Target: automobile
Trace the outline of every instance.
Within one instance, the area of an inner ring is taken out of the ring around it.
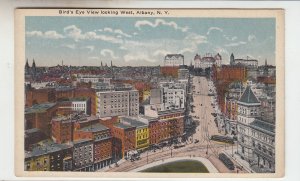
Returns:
[[[214,141],[222,142],[232,144],[234,144],[234,139],[230,137],[226,136],[214,135],[212,135],[210,139]]]
[[[194,143],[198,143],[199,141],[197,138],[194,142]]]
[[[233,168],[235,168],[233,163],[224,153],[220,153],[219,156],[219,160],[221,160],[228,169],[233,170],[235,169]]]
[[[175,144],[174,149],[182,148],[180,147],[185,147],[185,145],[183,144],[181,145],[176,145]]]
[[[202,104],[201,105],[202,107]]]

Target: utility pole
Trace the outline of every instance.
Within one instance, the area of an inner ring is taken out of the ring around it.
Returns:
[[[149,151],[147,149],[147,165],[148,163],[148,155]]]
[[[233,156],[233,145],[235,144],[232,144],[232,158]]]

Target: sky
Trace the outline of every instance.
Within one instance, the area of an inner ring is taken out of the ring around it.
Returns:
[[[207,53],[215,54],[219,53],[222,57],[223,64],[228,64],[231,53],[237,58],[245,58],[247,57],[257,59],[260,65],[264,63],[266,58],[269,64],[275,65],[275,18],[269,18],[179,18],[114,17],[54,17],[42,16],[38,17],[27,16],[25,20],[25,50],[26,58],[32,63],[33,58],[38,66],[53,66],[59,64],[69,65],[78,66],[100,66],[101,63],[110,65],[111,60],[115,66],[150,66],[163,65],[163,61],[166,54],[183,54],[186,64],[190,64],[196,54],[200,54],[202,56]]]

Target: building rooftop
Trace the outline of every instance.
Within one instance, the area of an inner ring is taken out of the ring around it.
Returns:
[[[251,86],[247,86],[245,90],[239,100],[240,102],[247,103],[260,103],[260,102],[255,95],[250,87]]]
[[[70,101],[86,101],[91,98],[85,97],[77,97],[75,98],[71,98]]]
[[[171,109],[173,110],[159,111],[158,110],[158,115],[170,114],[177,113],[184,113],[185,109]]]
[[[267,131],[273,133],[275,133],[275,125],[267,122],[256,119],[251,123],[250,122],[250,126],[251,126],[262,131]]]
[[[183,58],[185,57],[181,54],[168,54],[164,57],[166,58],[164,59],[174,57],[179,58],[179,57]]]
[[[81,128],[82,129],[78,129],[81,131],[90,132],[97,132],[102,131],[110,129],[105,126],[99,123],[96,124],[93,124],[89,126]]]
[[[130,117],[120,117],[121,122],[125,124],[130,124],[130,125],[138,128],[139,127],[144,127],[148,125],[138,120],[138,118]]]
[[[65,116],[58,116],[53,118],[52,121],[61,121],[66,122],[70,121],[83,122],[87,122],[95,120],[99,120],[99,118],[95,116],[91,116],[84,114],[71,114],[73,115]]]
[[[26,151],[25,154],[25,158],[28,158],[38,156],[44,155],[56,152],[62,150],[67,149],[72,147],[71,145],[63,144],[59,144],[55,143],[51,140],[44,140],[33,146],[32,151]]]
[[[123,129],[136,128],[133,126],[121,123],[117,123],[115,124],[114,125],[114,126],[119,128]]]
[[[44,112],[53,107],[57,104],[55,103],[44,103],[40,104],[36,104],[31,107],[27,108],[25,108],[25,114],[34,113],[39,113]]]
[[[31,128],[33,129],[29,129],[25,130],[25,134],[30,134],[38,132],[42,131],[41,130],[37,128]]]
[[[73,141],[74,146],[75,144],[79,144],[87,142],[91,142],[93,140],[91,139],[81,139]]]

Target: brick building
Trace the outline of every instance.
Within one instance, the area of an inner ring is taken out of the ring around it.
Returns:
[[[171,140],[183,136],[184,130],[184,109],[176,109],[164,111],[158,111],[156,107],[154,106],[150,106],[150,109],[145,109],[145,115],[150,117],[157,118],[158,122],[149,123],[149,132],[151,132],[150,139],[152,143],[159,143],[159,142]],[[155,131],[154,128],[158,128]]]
[[[54,102],[56,101],[55,90],[54,88],[43,88],[39,89],[29,88],[26,90],[25,97],[26,101],[25,103],[25,107],[30,107],[34,105],[35,104],[40,104],[50,102]]]
[[[134,126],[128,125],[121,123],[117,123],[112,127],[113,143],[113,157],[116,159],[124,158],[129,152],[136,149],[135,144],[136,146],[136,137],[135,132],[136,128]]]
[[[31,150],[33,145],[47,138],[47,137],[40,129],[36,128],[32,128],[32,129],[25,130],[25,150]]]
[[[57,117],[53,118],[51,122],[52,126],[52,133],[51,135],[54,142],[57,143],[61,144],[62,143],[72,142],[73,140],[73,135],[74,123],[73,125],[74,120],[69,117],[62,116],[64,117]]]
[[[74,132],[74,140],[85,139],[89,139],[93,140],[94,147],[93,150],[93,154],[94,164],[93,169],[96,170],[100,169],[110,164],[112,160],[112,139],[111,132],[109,128],[99,123],[95,123],[97,124],[92,124],[88,126],[78,129]]]
[[[50,136],[51,132],[51,123],[52,117],[56,116],[57,104],[55,103],[45,103],[41,104],[37,104],[32,106],[33,107],[27,108],[25,110],[25,115],[26,123],[25,127],[26,129],[37,128],[39,129],[48,136]]]

